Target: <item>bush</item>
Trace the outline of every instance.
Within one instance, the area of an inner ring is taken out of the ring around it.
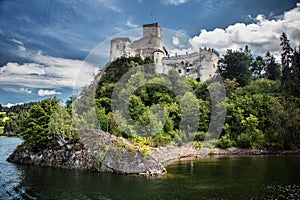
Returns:
[[[199,141],[195,142],[194,142],[193,146],[194,144],[194,148],[198,149],[202,148],[202,143]]]
[[[195,134],[194,141],[204,141],[205,138],[207,134],[208,133],[202,131],[200,132],[196,132]]]
[[[234,139],[233,141],[230,137],[231,136],[227,134],[225,135],[224,135],[217,141],[216,146],[224,149],[225,148],[231,147],[235,145]]]
[[[237,140],[237,146],[241,148],[249,148],[251,147],[252,139],[251,135],[246,133],[241,133],[243,134],[238,135]]]

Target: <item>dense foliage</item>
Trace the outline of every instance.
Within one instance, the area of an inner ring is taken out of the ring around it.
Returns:
[[[74,141],[78,140],[79,138],[78,132],[76,130],[74,125],[73,120],[66,108],[60,105],[60,101],[55,98],[49,98],[37,103],[31,107],[24,121],[21,126],[21,135],[23,140],[26,147],[32,150],[38,150],[46,147],[50,145],[56,145],[56,142],[61,139],[65,140]]]
[[[300,148],[300,101],[299,97],[300,79],[300,73],[299,50],[292,49],[285,33],[283,33],[280,38],[282,50],[282,56],[281,65],[275,62],[274,58],[268,51],[265,56],[265,60],[258,56],[255,60],[249,51],[239,52],[228,51],[220,63],[221,74],[225,80],[225,86],[227,90],[227,114],[221,138],[217,142],[218,146],[224,148],[231,146],[237,146],[245,148],[254,147],[256,148],[263,147],[274,149],[293,149]],[[243,62],[248,65],[241,68],[239,67],[233,68],[236,64]],[[249,77],[248,72],[246,77],[243,71],[252,71],[252,77]],[[250,62],[244,62],[248,55]],[[233,62],[234,58],[238,60]],[[244,80],[250,80],[249,82]]]
[[[33,101],[32,103],[28,103],[17,105],[15,105],[9,108],[5,107],[1,107],[0,118],[0,135],[2,132],[2,135],[7,136],[20,136],[21,134],[21,126],[29,110],[35,103]]]
[[[169,143],[173,140],[180,144],[188,138],[183,138],[184,134],[178,133],[182,115],[182,109],[186,109],[194,110],[194,108],[189,108],[185,102],[189,102],[191,98],[187,88],[182,94],[176,96],[172,91],[177,86],[189,88],[193,88],[196,94],[199,98],[195,100],[195,104],[200,106],[201,112],[199,123],[200,127],[198,131],[207,132],[208,128],[210,111],[210,104],[207,90],[206,83],[202,83],[192,79],[187,79],[178,75],[179,74],[171,71],[169,76],[172,76],[171,81],[164,75],[158,76],[154,76],[154,67],[149,59],[143,62],[141,59],[133,58],[120,58],[113,62],[107,67],[104,75],[98,83],[96,91],[95,106],[97,117],[99,121],[99,126],[102,130],[107,131],[115,135],[124,137],[133,141],[153,146],[165,145]],[[122,125],[116,123],[115,119],[112,113],[111,104],[113,100],[111,98],[114,89],[119,92],[118,94],[124,102],[118,102],[121,104],[128,100],[130,116],[132,119],[133,124],[129,124],[125,121],[118,119]],[[143,64],[147,65],[142,71],[138,71],[132,75],[128,83],[119,85],[117,83],[126,72]],[[165,122],[159,120],[151,111],[158,104],[163,106],[166,113],[165,118]],[[130,93],[129,91],[138,82],[141,86],[127,99],[126,94]],[[199,116],[191,116],[186,124],[190,123],[193,119],[198,120]],[[135,129],[135,125],[143,128],[138,131]],[[146,84],[146,79],[150,79],[152,82]],[[179,100],[184,106],[180,107]],[[158,131],[155,134],[151,132],[156,130]],[[145,74],[143,70],[149,70]],[[162,85],[167,84],[169,88]],[[203,136],[198,138],[203,140]],[[194,111],[188,113],[193,113]]]

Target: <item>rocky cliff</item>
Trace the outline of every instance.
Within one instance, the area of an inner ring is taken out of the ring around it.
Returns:
[[[37,152],[33,152],[26,149],[22,144],[6,159],[10,162],[21,164],[55,167],[70,169],[75,169],[91,171],[108,172],[123,174],[155,175],[167,173],[163,165],[151,155],[147,155],[136,150],[130,142],[123,138],[119,138],[102,131],[95,131],[83,133],[82,141],[74,144],[59,141],[57,142],[57,146],[41,150]]]

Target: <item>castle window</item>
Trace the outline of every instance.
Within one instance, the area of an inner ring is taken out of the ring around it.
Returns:
[[[158,59],[156,59],[156,63],[158,63]]]

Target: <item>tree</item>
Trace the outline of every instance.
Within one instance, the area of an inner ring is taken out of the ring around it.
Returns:
[[[293,54],[292,60],[291,73],[292,83],[293,81],[292,90],[292,95],[297,96],[295,97],[300,97],[300,45],[297,51],[297,49],[294,49]]]
[[[263,78],[264,76],[265,68],[266,64],[265,61],[264,61],[262,56],[257,56],[255,59],[251,64],[250,71],[251,69],[252,75],[255,78]]]
[[[251,73],[249,69],[252,61],[252,57],[248,48],[248,52],[244,52],[228,50],[227,51],[223,58],[220,59],[218,67],[223,78],[224,79],[232,79],[236,78],[240,86],[244,86],[248,84],[251,78]]]
[[[280,43],[282,50],[281,56],[282,68],[282,73],[281,86],[284,93],[286,94],[295,96],[300,97],[300,93],[299,95],[300,89],[300,49],[295,49],[293,50],[290,45],[289,41],[286,34],[284,33],[283,32],[280,38],[281,43]]]
[[[79,135],[75,127],[74,122],[66,107],[60,106],[59,104],[50,117],[49,123],[48,126],[49,135],[53,135],[58,137],[61,138],[67,139],[70,141],[79,139]]]
[[[22,138],[27,148],[34,151],[45,148],[50,145],[58,138],[66,138],[70,140],[76,140],[80,138],[76,131],[71,117],[65,108],[60,105],[60,101],[56,98],[49,98],[39,102],[32,106],[21,128],[22,132]]]
[[[52,99],[51,98],[43,100],[35,105],[30,109],[29,114],[25,120],[22,129],[22,137],[26,146],[32,150],[37,150],[43,147],[46,147],[53,138],[53,137],[54,136],[49,133],[48,124],[49,126],[50,117],[57,108],[59,105],[59,100],[55,98]]]
[[[282,73],[281,86],[284,93],[288,94],[292,94],[293,81],[292,78],[292,71],[291,67],[292,63],[292,55],[293,51],[290,45],[290,43],[287,37],[286,33],[283,32],[280,38],[281,43],[280,44],[282,50],[281,57]]]
[[[276,64],[275,59],[273,55],[272,56],[268,50],[265,55],[266,62],[266,66],[265,70],[266,70],[265,78],[269,79],[270,80],[280,80],[281,76],[281,67],[277,62]]]

